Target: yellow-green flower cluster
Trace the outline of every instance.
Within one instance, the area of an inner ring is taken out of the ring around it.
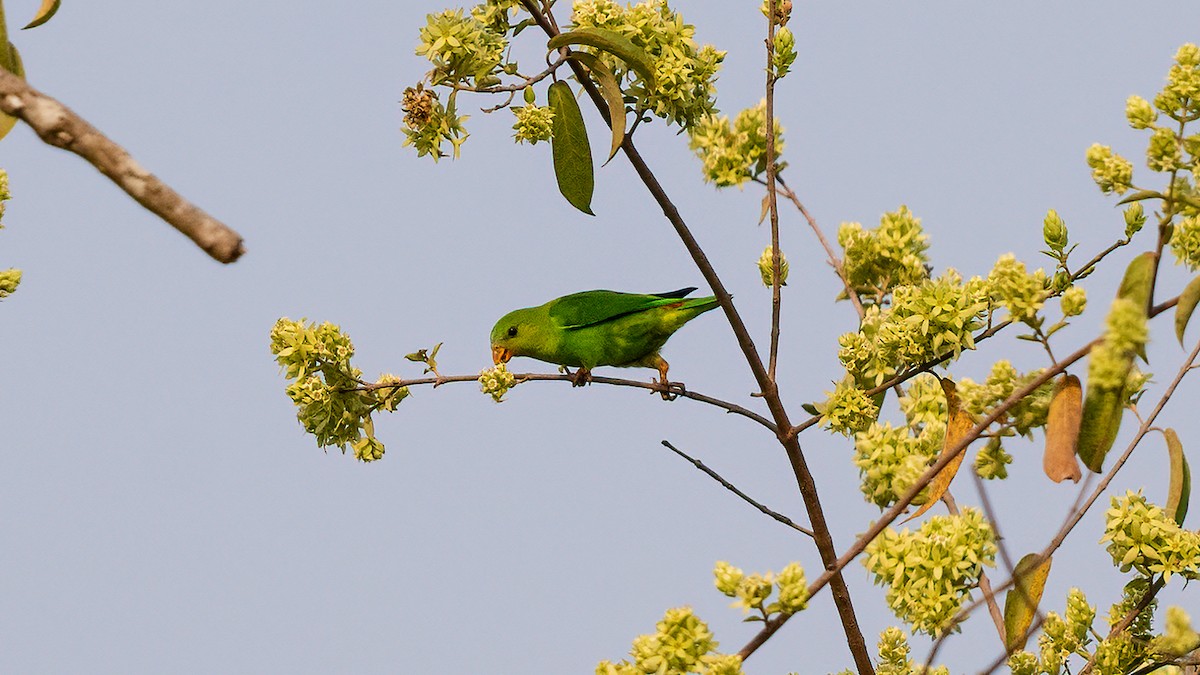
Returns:
[[[1200,216],[1190,216],[1177,221],[1170,243],[1171,249],[1176,259],[1176,264],[1183,264],[1190,270],[1200,269]]]
[[[1184,609],[1176,606],[1167,608],[1164,634],[1153,641],[1151,647],[1152,652],[1172,657],[1180,657],[1200,648],[1200,634],[1192,627],[1190,617]]]
[[[1155,96],[1154,105],[1160,111],[1178,122],[1192,121],[1200,117],[1200,49],[1194,44],[1188,43],[1180,47],[1174,58],[1175,62],[1168,74],[1167,83],[1161,92]]]
[[[21,281],[22,273],[20,269],[9,269],[5,270],[0,270],[0,301],[15,292]],[[6,170],[0,169],[0,218],[3,217],[5,202],[11,198],[8,185],[8,176]]]
[[[0,270],[0,299],[3,299],[15,292],[21,281],[22,275],[21,270],[13,268],[14,269]]]
[[[1102,542],[1108,541],[1107,550],[1123,573],[1132,569],[1144,575],[1161,574],[1167,579],[1177,573],[1188,579],[1200,579],[1200,533],[1183,529],[1159,507],[1149,503],[1140,492],[1129,492],[1122,498],[1114,497],[1106,514],[1106,527]]]
[[[1096,613],[1094,606],[1090,605],[1082,592],[1077,587],[1069,591],[1065,618],[1056,612],[1047,613],[1038,642],[1040,656],[1023,650],[1015,652],[1010,658],[1008,663],[1014,675],[1037,675],[1041,673],[1061,673],[1068,657],[1075,654],[1085,657],[1090,656],[1085,649],[1091,642],[1090,632]]]
[[[929,424],[944,424],[947,418],[946,399],[938,377],[930,373],[922,373],[909,380],[907,391],[899,398],[898,403],[909,425],[914,428],[920,428]]]
[[[757,263],[758,268],[764,285],[769,288],[773,288],[774,274],[774,258],[772,246],[767,246]],[[779,282],[780,286],[786,285],[786,281],[789,273],[789,263],[781,250],[780,254],[779,271]]]
[[[553,107],[541,107],[531,104],[525,106],[512,108],[516,121],[512,128],[517,132],[514,136],[518,143],[526,142],[535,145],[540,141],[549,141],[552,137],[552,122],[554,115]]]
[[[656,626],[656,633],[639,636],[635,639],[630,653],[632,659],[619,662],[602,661],[595,669],[596,675],[642,675],[646,673],[716,675],[741,675],[741,659],[736,655],[722,655],[714,651],[718,645],[707,625],[697,617],[689,606],[668,610]]]
[[[1083,649],[1092,640],[1089,634],[1096,609],[1087,603],[1081,591],[1073,588],[1068,603],[1068,612],[1066,620],[1056,612],[1047,612],[1038,641],[1041,665],[1048,672],[1058,672],[1067,658],[1074,654],[1081,653]],[[1077,605],[1082,602],[1082,607],[1076,607],[1073,617],[1071,603],[1074,598]]]
[[[741,186],[747,181],[761,175],[766,169],[766,122],[765,100],[754,107],[741,111],[731,124],[727,116],[707,115],[689,128],[689,146],[703,162],[704,181],[713,183],[718,187]],[[782,126],[777,117],[774,122],[775,154],[777,163],[784,147]]]
[[[940,420],[926,423],[919,434],[914,436],[909,426],[894,428],[891,423],[873,424],[866,430],[855,435],[855,449],[853,461],[860,471],[861,483],[860,487],[867,500],[882,508],[889,506],[899,500],[934,462],[943,442],[945,429],[945,422]],[[918,496],[914,503],[924,503],[927,490]]]
[[[991,480],[995,479],[1002,480],[1008,477],[1007,465],[1013,463],[1013,458],[1004,448],[1000,438],[994,436],[976,455],[973,467],[977,475],[984,479]]]
[[[911,650],[906,636],[902,630],[896,627],[890,627],[881,632],[878,644],[878,659],[875,670],[876,675],[949,675],[949,670],[943,666],[926,669],[922,666],[913,662],[910,658]]]
[[[1130,356],[1141,351],[1148,340],[1148,332],[1145,309],[1129,298],[1116,298],[1106,319],[1106,329],[1103,342],[1093,348],[1089,361],[1089,385],[1111,390],[1119,390],[1125,387],[1131,370]]]
[[[1045,272],[1040,268],[1032,273],[1028,273],[1024,263],[1019,261],[1011,254],[1003,254],[996,262],[988,277],[992,298],[1008,310],[1012,319],[1029,323],[1035,320],[1046,299],[1047,278]]]
[[[988,305],[982,284],[971,282],[964,284],[960,276],[951,270],[937,279],[924,281],[914,286],[900,286],[892,290],[892,306],[885,310],[874,304],[869,307],[857,333],[843,334],[839,339],[839,358],[848,371],[861,386],[878,386],[902,368],[923,363],[948,353],[954,359],[964,350],[974,349],[973,332],[983,326],[983,313]]]
[[[1135,129],[1144,129],[1152,126],[1157,120],[1158,114],[1147,100],[1140,96],[1136,95],[1132,95],[1127,100],[1125,113],[1130,126]]]
[[[1152,171],[1165,172],[1175,171],[1184,168],[1182,153],[1179,141],[1174,131],[1166,128],[1158,128],[1153,131],[1147,149],[1147,165]]]
[[[926,521],[918,531],[887,529],[868,545],[863,565],[873,574],[875,583],[887,586],[887,602],[897,617],[911,625],[914,631],[937,636],[947,628],[971,590],[977,583],[984,566],[993,566],[996,552],[993,530],[977,509],[967,508],[958,516],[935,516]]]
[[[444,143],[449,142],[453,149],[453,156],[457,159],[462,144],[468,136],[463,124],[470,116],[457,116],[453,106],[448,108],[442,105],[433,91],[424,89],[422,85],[405,90],[401,108],[406,111],[404,132],[406,136],[404,146],[414,146],[420,156],[430,155],[435,161],[447,155],[442,149]]]
[[[1065,290],[1060,297],[1060,306],[1063,313],[1064,317],[1080,316],[1086,310],[1087,297],[1085,289],[1081,286],[1073,285]]]
[[[768,617],[775,614],[793,614],[806,608],[808,596],[806,577],[800,565],[795,562],[789,564],[776,575],[772,573],[745,575],[742,570],[724,561],[718,561],[714,568],[714,582],[717,589],[725,595],[736,599],[732,606],[742,608],[745,613],[755,609]],[[776,589],[778,594],[773,602],[766,603]]]
[[[3,217],[5,209],[5,202],[11,199],[11,195],[9,189],[9,178],[6,170],[0,168],[0,218]]]
[[[635,79],[624,92],[635,99],[635,108],[645,110],[687,129],[715,111],[715,78],[726,53],[709,45],[699,46],[693,38],[695,27],[685,23],[680,15],[671,9],[666,0],[649,0],[623,7],[610,0],[576,0],[573,6],[572,22],[575,28],[597,27],[615,31],[625,35],[636,46],[642,48],[654,62],[655,86],[651,87],[619,60],[605,53],[599,53],[620,78],[627,75]]]
[[[270,348],[290,383],[285,392],[298,408],[297,418],[306,431],[314,435],[320,447],[338,446],[344,453],[349,446],[361,461],[372,461],[383,457],[384,445],[374,438],[371,413],[378,409],[393,410],[409,393],[394,376],[386,375],[378,382],[379,388],[362,390],[361,372],[350,364],[354,349],[349,337],[343,334],[338,326],[328,323],[317,324],[283,318],[277,321],[270,334]]]
[[[1114,193],[1122,194],[1132,187],[1132,180],[1133,168],[1130,162],[1112,151],[1111,147],[1093,143],[1086,152],[1086,162],[1092,170],[1092,178],[1104,194]]]
[[[507,370],[506,364],[501,363],[490,369],[481,370],[478,378],[481,392],[490,395],[496,403],[500,403],[507,392],[517,384],[515,376]]]
[[[856,386],[853,378],[848,377],[837,383],[833,392],[826,392],[828,400],[815,406],[821,415],[821,424],[832,431],[848,436],[863,431],[877,419],[879,412],[878,404],[870,397],[866,396],[865,391]]]
[[[496,24],[489,25],[472,14],[467,16],[461,8],[427,15],[427,25],[420,29],[419,37],[420,41],[415,51],[417,55],[426,57],[435,65],[430,77],[432,83],[471,81],[476,86],[486,86],[497,83],[493,73],[500,68],[507,45],[507,18],[501,30],[495,30]]]
[[[928,278],[927,261],[928,236],[924,233],[920,222],[907,207],[902,205],[897,211],[883,214],[879,227],[868,231],[858,222],[841,223],[838,232],[838,241],[844,252],[845,269],[851,287],[868,301],[879,302],[888,291],[897,286],[919,284]]]
[[[977,383],[969,378],[962,378],[958,383],[958,391],[966,410],[975,415],[984,415],[1012,395],[1014,391],[1042,374],[1041,368],[1021,375],[1009,360],[1000,360],[994,364],[985,382]],[[1053,390],[1052,383],[1044,383],[1009,409],[999,421],[1014,428],[1023,436],[1029,436],[1032,429],[1045,426]]]

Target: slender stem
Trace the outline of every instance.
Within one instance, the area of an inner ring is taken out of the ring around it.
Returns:
[[[765,105],[766,183],[771,239],[772,261],[772,308],[769,353],[767,375],[772,384],[776,382],[776,371],[780,338],[781,308],[781,253],[779,241],[779,224],[777,194],[776,142],[774,124],[774,95],[777,78],[774,69],[774,44],[777,0],[768,0],[767,34],[766,43],[766,84]]]
[[[699,460],[692,457],[682,451],[666,440],[662,440],[661,444],[692,464],[697,468],[715,480],[728,490],[732,492],[764,514],[787,526],[811,537],[814,536],[812,531],[797,524],[786,516],[770,509],[750,497]]]
[[[761,415],[736,404],[690,390],[671,389],[671,394],[717,407],[755,421],[775,434],[777,425]],[[361,386],[345,389],[341,391],[373,391],[423,385],[433,385],[435,388],[444,384],[478,381],[478,375],[455,375],[451,376],[424,377],[385,383],[366,383]],[[597,376],[592,376],[591,383],[644,389],[660,393],[664,391],[662,383]],[[539,381],[574,382],[570,375],[535,373],[513,373],[518,382]]]
[[[751,336],[720,278],[673,203],[634,145],[632,138],[626,137],[621,145],[632,166],[671,224],[719,303],[728,321],[778,430],[776,436],[785,450],[803,499],[814,534],[814,540],[825,568],[832,571],[825,575],[847,639],[847,643],[860,675],[874,674],[870,653],[858,624],[850,594],[837,565],[837,551],[818,494],[814,478],[807,464],[798,440],[786,432],[792,425],[774,382],[770,379]],[[607,121],[607,105],[578,62],[570,61],[569,65],[601,114]],[[533,0],[522,0],[522,4],[532,15],[549,38],[557,35],[557,29],[542,14]]]
[[[1139,602],[1112,627],[1107,637],[1111,638],[1128,629],[1138,615],[1150,605],[1159,591],[1166,585],[1164,576],[1159,576],[1146,590]],[[1093,653],[1079,673],[1079,675],[1088,675],[1094,669],[1099,650]]]
[[[566,61],[566,56],[560,55],[558,59],[549,64],[545,70],[531,77],[526,77],[520,82],[508,85],[499,85],[488,87],[474,87],[460,84],[456,82],[449,85],[454,89],[476,93],[500,93],[521,91],[526,87],[536,83],[549,76]]]
[[[805,219],[814,233],[827,255],[828,262],[834,269],[842,283],[847,297],[854,307],[860,321],[865,317],[865,310],[858,295],[852,287],[845,269],[843,260],[837,254],[817,222],[799,199],[797,194],[787,185],[781,172],[777,177],[777,181],[783,189],[783,193],[793,204]]]

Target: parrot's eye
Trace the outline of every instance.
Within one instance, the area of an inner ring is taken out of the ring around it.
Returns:
[[[517,334],[517,328],[516,326],[512,326],[508,328],[507,333],[508,337],[515,337]]]

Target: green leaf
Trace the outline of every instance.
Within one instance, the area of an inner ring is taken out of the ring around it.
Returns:
[[[557,35],[548,42],[548,49],[556,49],[569,45],[579,44],[602,50],[621,59],[652,88],[655,82],[653,63],[645,51],[635,45],[626,37],[613,31],[599,28],[585,27]]]
[[[1119,205],[1156,198],[1163,198],[1164,196],[1160,192],[1148,190],[1143,190],[1131,194],[1120,200],[1116,205]]]
[[[1172,516],[1177,524],[1182,526],[1189,506],[1191,482],[1190,469],[1179,438],[1174,429],[1166,428],[1163,432],[1167,444],[1170,462],[1170,474],[1168,500],[1165,509],[1166,513]]]
[[[30,23],[23,27],[23,30],[33,28],[41,25],[47,22],[58,10],[60,6],[60,0],[44,0],[35,17]]]
[[[8,43],[6,49],[0,46],[0,66],[9,71],[23,78],[25,74],[23,67],[22,61],[15,45]],[[0,112],[0,139],[3,139],[15,126],[18,119]]]
[[[551,141],[554,167],[559,189],[568,202],[586,214],[593,215],[590,205],[594,187],[594,176],[591,152],[585,126],[579,106],[569,85],[562,80],[552,84],[548,90],[549,105],[555,112],[552,124],[553,136]]]
[[[626,113],[622,91],[611,69],[601,60],[593,54],[585,52],[571,52],[570,57],[579,62],[590,70],[593,77],[597,82],[608,109],[609,122],[612,132],[612,144],[605,165],[616,155],[624,139],[626,124]]]
[[[1123,391],[1119,389],[1115,390],[1097,388],[1089,381],[1084,403],[1077,448],[1079,457],[1089,469],[1096,473],[1101,473],[1105,456],[1112,446],[1119,431],[1123,410]]]
[[[1200,276],[1189,283],[1181,294],[1175,312],[1175,328],[1178,340],[1182,346],[1187,325],[1197,305],[1200,301]]]
[[[1009,654],[1023,648],[1028,638],[1028,631],[1043,593],[1053,559],[1049,557],[1043,558],[1039,553],[1032,553],[1023,557],[1016,566],[1013,574],[1015,585],[1006,595],[1004,612],[1005,644]]]

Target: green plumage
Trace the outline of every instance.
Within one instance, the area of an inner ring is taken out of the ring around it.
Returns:
[[[537,307],[514,310],[499,320],[493,329],[491,339],[494,360],[499,364],[514,356],[525,356],[551,363],[580,368],[585,379],[589,370],[597,366],[640,367],[657,368],[665,381],[667,365],[658,353],[671,335],[691,319],[719,305],[715,297],[685,298],[695,288],[685,288],[673,292],[656,294],[634,294],[603,290],[586,291],[561,297]]]

